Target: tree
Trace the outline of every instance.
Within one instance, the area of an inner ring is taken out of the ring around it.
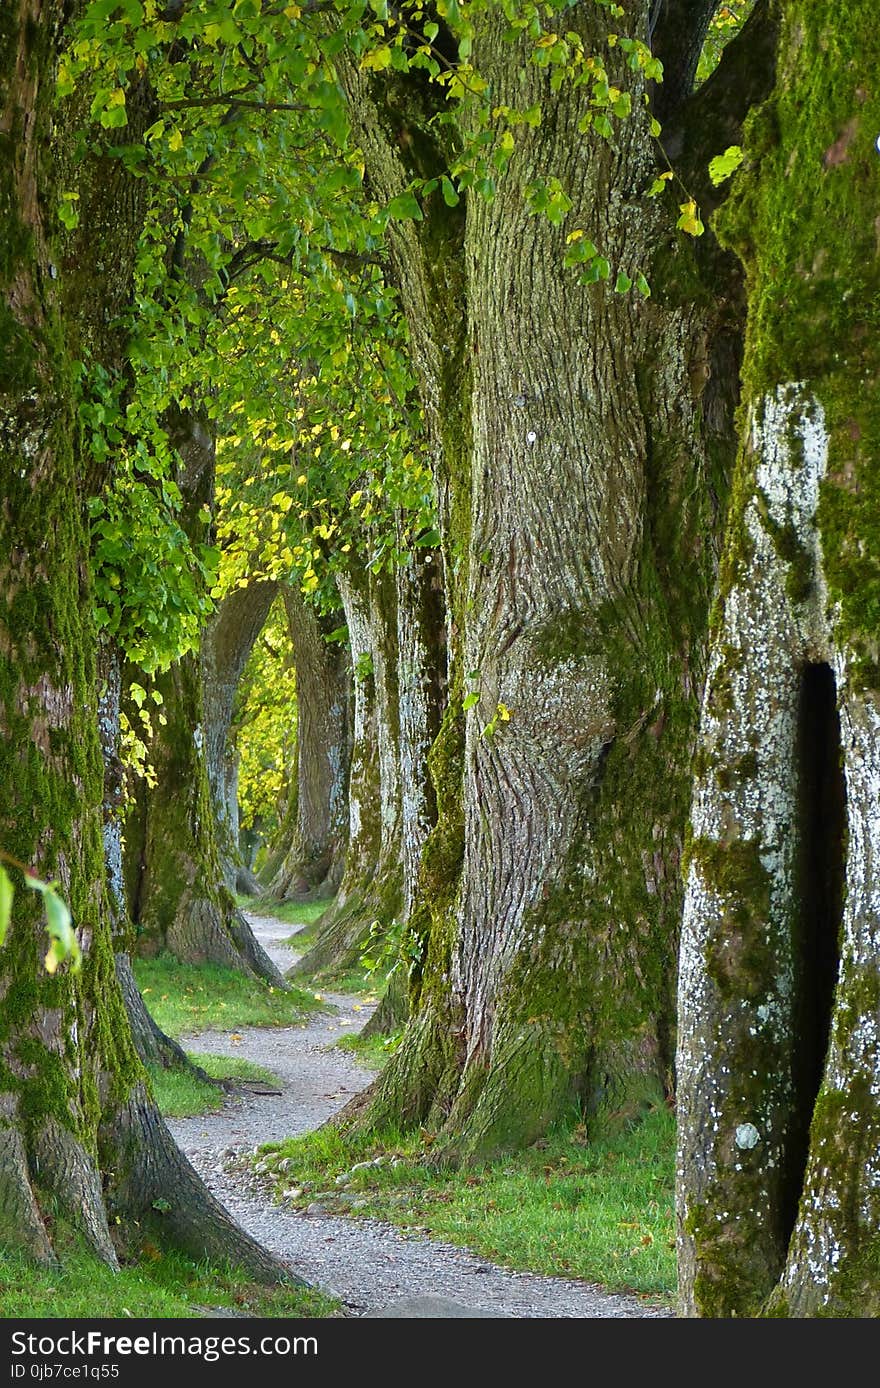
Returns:
[[[644,46],[650,6],[615,7],[613,41],[603,9],[583,2],[565,9],[566,37],[544,32],[534,10],[510,23],[500,6],[474,5],[433,40],[445,54],[463,56],[507,122],[483,139],[485,188],[465,158],[481,108],[471,93],[452,111],[437,87],[414,71],[375,76],[364,62],[342,68],[351,113],[375,196],[392,203],[414,184],[427,190],[416,218],[388,226],[389,249],[419,373],[436,474],[449,627],[450,705],[430,759],[439,818],[423,854],[420,902],[421,961],[414,974],[414,1015],[400,1048],[378,1083],[364,1122],[419,1121],[441,1128],[440,1155],[469,1158],[532,1139],[576,1097],[594,1114],[636,1110],[641,1099],[671,1086],[674,969],[681,896],[679,870],[708,604],[714,577],[716,524],[732,454],[742,293],[734,263],[708,238],[686,245],[664,203],[649,196],[667,183],[644,100],[658,69]],[[652,38],[687,31],[665,135],[695,192],[710,192],[704,169],[769,80],[767,67],[734,43],[709,83],[691,98],[698,46],[690,41],[714,5],[664,6]],[[697,231],[695,202],[688,198],[678,223]],[[467,186],[465,212],[451,180]]]
[[[232,1223],[176,1148],[153,1102],[133,1046],[115,971],[102,842],[102,763],[96,716],[95,630],[89,577],[87,503],[106,482],[107,464],[82,450],[75,363],[96,362],[112,372],[124,366],[125,322],[142,207],[140,191],[116,161],[72,158],[76,139],[85,132],[79,104],[54,105],[54,74],[66,16],[60,2],[5,11],[0,26],[0,85],[3,109],[0,211],[2,354],[0,385],[0,536],[2,609],[0,651],[0,818],[3,840],[19,860],[60,883],[71,908],[82,953],[82,968],[45,966],[35,894],[16,892],[11,928],[0,953],[0,1234],[5,1244],[46,1262],[53,1257],[53,1230],[72,1224],[101,1258],[115,1266],[119,1241],[135,1246],[147,1234],[200,1256],[239,1263],[260,1277],[277,1279],[283,1270]],[[134,82],[125,98],[135,134],[149,117],[149,89]],[[61,191],[76,195],[80,230],[63,231],[57,211]],[[93,293],[101,265],[102,295]]]
[[[264,625],[278,590],[276,583],[256,581],[231,591],[219,604],[203,632],[200,651],[201,659],[206,762],[218,829],[220,856],[228,889],[256,890],[256,883],[243,861],[239,844],[238,814],[237,757],[230,739],[237,693],[242,675],[254,645]]]
[[[386,571],[374,575],[364,565],[351,566],[348,573],[336,578],[347,625],[354,690],[348,794],[349,827],[345,869],[335,903],[325,916],[314,944],[292,970],[293,975],[340,972],[357,962],[374,918],[389,923],[398,913],[401,900],[401,811],[395,589],[393,575]]]
[[[211,787],[208,753],[216,754],[220,731],[213,729],[209,744],[205,719],[205,670],[198,654],[189,651],[153,679],[163,713],[149,745],[152,777],[141,782],[126,824],[126,874],[131,915],[137,931],[137,952],[151,956],[165,949],[187,963],[211,962],[249,972],[278,985],[283,977],[258,942],[225,883],[218,839],[218,813]],[[179,487],[184,500],[183,528],[191,539],[207,527],[213,509],[215,448],[209,428],[189,411],[177,411],[169,421],[169,434],[180,460]],[[219,688],[209,669],[214,718],[219,721]]]
[[[838,7],[811,1],[783,6],[776,91],[748,122],[745,167],[721,222],[722,234],[745,260],[750,288],[742,440],[727,534],[697,758],[682,945],[679,1059],[679,1241],[683,1309],[696,1315],[877,1316],[877,1252],[880,1242],[877,1001],[880,972],[876,932],[878,731],[877,358],[879,273],[873,194],[877,173],[877,19],[867,2]]]
[[[311,894],[317,897],[334,894],[342,879],[348,836],[348,797],[351,682],[351,670],[347,642],[331,639],[339,630],[342,614],[338,608],[326,614],[319,613],[294,586],[284,586],[283,598],[293,652],[297,697],[297,729],[294,796],[295,810],[292,838],[270,885],[271,894],[281,899]]]

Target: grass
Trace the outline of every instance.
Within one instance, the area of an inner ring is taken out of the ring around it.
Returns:
[[[136,960],[134,964],[135,977],[150,1012],[161,1029],[174,1038],[182,1034],[207,1030],[233,1030],[246,1026],[288,1026],[300,1021],[306,1013],[320,1006],[312,992],[292,986],[288,991],[276,989],[236,971],[213,965],[183,965],[168,954],[149,960]]]
[[[221,1109],[225,1096],[224,1091],[216,1085],[208,1083],[190,1072],[180,1069],[169,1069],[159,1066],[149,1066],[149,1070],[155,1096],[163,1116],[175,1118],[193,1116]],[[189,1058],[215,1080],[234,1079],[274,1084],[276,1077],[269,1070],[243,1058],[212,1054],[189,1053]]]
[[[386,1036],[374,1035],[366,1037],[361,1034],[344,1036],[334,1043],[336,1047],[352,1055],[358,1063],[371,1070],[381,1070],[387,1063],[398,1046],[402,1033],[396,1032]]]
[[[289,924],[299,924],[314,925],[329,907],[334,898],[322,898],[317,900],[301,902],[276,900],[268,897],[256,897],[238,896],[236,900],[241,909],[258,916],[268,916]]]
[[[262,1156],[271,1166],[287,1157],[293,1162],[279,1178],[279,1191],[298,1186],[304,1193],[290,1202],[295,1208],[321,1198],[358,1201],[357,1214],[379,1218],[467,1247],[500,1264],[522,1270],[578,1278],[668,1302],[676,1284],[673,1223],[674,1118],[666,1108],[655,1107],[639,1123],[616,1136],[590,1142],[583,1124],[564,1126],[522,1153],[480,1167],[457,1172],[432,1168],[427,1164],[430,1145],[424,1134],[358,1138],[328,1129],[264,1148]],[[385,1164],[353,1173],[343,1191],[335,1186],[336,1177],[375,1155],[385,1155]]]
[[[80,1248],[73,1240],[61,1238],[61,1265],[48,1269],[38,1267],[16,1256],[0,1252],[0,1317],[9,1318],[200,1317],[206,1307],[226,1307],[254,1316],[321,1318],[340,1314],[339,1303],[317,1291],[296,1287],[268,1287],[248,1282],[245,1275],[233,1269],[217,1269],[193,1262],[182,1255],[151,1251],[139,1263],[126,1266],[116,1273]]]

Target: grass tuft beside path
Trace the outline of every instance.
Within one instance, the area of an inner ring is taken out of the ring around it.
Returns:
[[[497,1263],[523,1270],[584,1279],[618,1291],[632,1291],[669,1301],[676,1285],[673,1225],[674,1117],[667,1109],[657,1107],[632,1129],[591,1143],[582,1124],[561,1128],[523,1152],[490,1164],[458,1172],[429,1167],[430,1135],[389,1133],[366,1140],[326,1129],[262,1149],[261,1159],[286,1165],[278,1174],[278,1192],[293,1208],[326,1201],[329,1211],[347,1212],[354,1200],[357,1215],[374,1217],[470,1248]],[[352,1172],[354,1164],[381,1156],[383,1164]],[[283,1194],[293,1188],[302,1192],[294,1198]],[[348,1175],[341,1189],[336,1178]]]
[[[150,1066],[149,1070],[156,1099],[164,1116],[174,1118],[193,1116],[221,1109],[226,1098],[226,1092],[216,1085],[208,1083],[192,1073],[181,1069],[166,1069],[160,1066]],[[214,1079],[221,1080],[228,1079],[263,1083],[270,1086],[276,1083],[276,1077],[267,1069],[243,1058],[212,1054],[190,1053],[188,1058]]]
[[[207,1030],[233,1031],[244,1026],[289,1026],[301,1021],[306,1014],[320,1006],[312,992],[294,986],[287,991],[271,987],[236,971],[209,964],[201,965],[182,964],[171,956],[163,955],[154,959],[134,961],[135,977],[148,1009],[161,1029],[172,1037]]]
[[[340,1304],[321,1292],[291,1286],[270,1288],[248,1282],[241,1272],[213,1269],[176,1254],[162,1254],[151,1248],[140,1263],[123,1267],[117,1274],[71,1241],[66,1251],[62,1246],[60,1267],[38,1268],[22,1258],[0,1251],[0,1315],[4,1318],[191,1318],[204,1316],[206,1308],[225,1307],[247,1315],[283,1318],[321,1318],[341,1314]]]

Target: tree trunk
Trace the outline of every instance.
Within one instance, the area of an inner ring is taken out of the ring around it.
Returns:
[[[204,628],[200,649],[203,687],[204,744],[208,777],[213,799],[219,850],[225,885],[234,892],[243,881],[242,890],[256,891],[256,881],[246,869],[239,846],[237,763],[235,749],[229,742],[236,693],[244,668],[278,591],[276,582],[260,581],[232,591],[218,606]]]
[[[142,1063],[194,1069],[182,1048],[159,1028],[149,1013],[135,981],[130,955],[134,935],[128,915],[123,866],[122,827],[125,771],[119,757],[122,663],[118,647],[106,638],[100,643],[98,663],[98,719],[103,765],[103,837],[108,909],[114,946],[116,974],[122,993],[136,1051]]]
[[[876,137],[880,122],[876,13],[865,0],[840,9],[810,0],[784,6],[777,91],[748,127],[748,164],[721,228],[749,267],[750,303],[744,376],[747,412],[727,538],[696,769],[680,975],[678,1206],[682,1305],[691,1315],[877,1316],[880,1306],[876,1269],[880,1237],[880,1048],[877,1031],[880,961],[876,924],[880,891],[880,668],[876,652],[880,557],[876,525],[879,423],[877,397],[880,268],[875,227]]]
[[[358,963],[374,920],[387,927],[399,914],[401,899],[401,795],[400,790],[396,615],[394,579],[388,572],[376,576],[363,568],[337,579],[348,628],[354,687],[354,704],[348,798],[349,824],[345,870],[336,901],[325,916],[314,945],[290,971],[292,976],[341,973]]]
[[[410,993],[417,984],[418,970],[416,943],[424,932],[426,921],[418,918],[421,857],[429,835],[437,821],[436,797],[426,758],[438,735],[445,705],[448,678],[442,578],[439,552],[415,549],[407,561],[396,568],[401,819],[402,893],[400,924],[403,930],[398,958],[389,960],[394,969],[380,1003],[364,1030],[365,1035],[383,1034],[400,1027],[408,1018]]]
[[[344,643],[328,642],[327,637],[340,626],[341,612],[319,615],[295,588],[285,587],[283,595],[293,649],[297,699],[296,793],[292,841],[269,888],[272,896],[281,899],[330,896],[338,889],[343,874],[348,833],[347,794],[349,767],[349,707],[351,675],[348,653]]]
[[[619,77],[633,92],[633,113],[609,141],[579,133],[583,94],[565,86],[556,94],[523,45],[506,40],[504,18],[491,6],[475,20],[474,58],[498,106],[543,106],[542,124],[518,130],[515,155],[491,202],[470,194],[466,222],[434,196],[423,220],[396,230],[391,243],[435,448],[451,642],[450,708],[430,758],[439,814],[422,862],[423,959],[416,1011],[400,1049],[380,1079],[365,1122],[420,1121],[444,1129],[436,1149],[449,1158],[481,1156],[536,1137],[577,1096],[592,1114],[631,1114],[671,1085],[674,959],[681,900],[679,868],[708,602],[715,567],[717,508],[731,458],[741,295],[732,260],[711,243],[684,245],[661,206],[644,197],[656,171],[637,79]],[[350,70],[345,79],[372,183],[382,197],[398,195],[414,172],[429,178],[446,170],[445,152],[428,132],[431,95],[412,75],[385,87]],[[652,280],[652,300],[580,286],[561,269],[566,232],[581,228],[615,264]],[[563,227],[530,215],[523,190],[550,171],[561,179],[574,207]],[[584,2],[566,12],[589,53],[605,47],[603,12]],[[624,28],[644,37],[648,6],[633,6]]]
[[[214,963],[251,973],[277,986],[283,977],[261,948],[224,882],[216,835],[214,806],[206,767],[200,661],[195,654],[187,654],[152,682],[162,697],[166,724],[157,727],[149,750],[157,784],[140,788],[126,827],[127,876],[138,954],[148,958],[165,949],[186,963]]]
[[[46,1263],[52,1261],[55,1231],[72,1225],[101,1259],[115,1266],[117,1238],[133,1244],[155,1236],[199,1256],[232,1261],[267,1279],[284,1275],[279,1265],[232,1224],[175,1146],[146,1088],[116,979],[102,844],[103,766],[98,732],[95,657],[97,642],[89,580],[87,501],[104,484],[103,468],[81,451],[72,368],[75,353],[119,369],[124,343],[115,330],[128,303],[142,208],[139,188],[116,162],[75,164],[68,158],[78,130],[75,105],[53,108],[54,69],[64,34],[64,5],[26,0],[0,24],[0,247],[0,495],[0,818],[3,848],[45,878],[56,878],[69,904],[84,957],[80,973],[63,964],[52,974],[44,967],[45,934],[37,895],[18,882],[9,930],[0,961],[0,1243]],[[54,221],[60,169],[64,188],[78,190],[82,230],[64,242]],[[144,93],[131,91],[128,109],[148,118]],[[103,295],[93,294],[100,264]]]
[[[254,974],[278,986],[284,979],[260,946],[224,882],[208,768],[201,658],[190,652],[153,680],[153,688],[161,695],[164,723],[157,721],[150,748],[155,785],[141,786],[126,828],[126,877],[139,954],[151,957],[165,948],[184,962],[219,964]],[[191,540],[200,538],[200,512],[212,503],[214,491],[214,444],[206,429],[192,414],[178,411],[169,421],[170,436],[181,458],[180,489],[185,501],[183,524]]]

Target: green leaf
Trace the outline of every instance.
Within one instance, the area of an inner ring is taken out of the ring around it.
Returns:
[[[14,891],[10,877],[4,868],[0,864],[0,945],[2,945],[9,926]]]
[[[741,147],[734,145],[727,148],[723,154],[712,159],[709,164],[709,172],[712,183],[717,186],[728,179],[742,163],[745,156]]]
[[[458,205],[460,199],[457,191],[448,176],[443,175],[441,179],[441,189],[445,204],[451,207]]]
[[[44,960],[45,967],[50,974],[55,974],[59,964],[67,959],[71,960],[73,972],[78,972],[81,964],[81,951],[73,929],[71,915],[67,905],[57,892],[57,883],[47,883],[27,873],[25,880],[27,886],[41,895],[46,915],[46,926],[50,939],[50,944]]]
[[[407,192],[392,199],[389,203],[387,209],[389,216],[401,220],[423,220],[422,210],[416,197],[412,192]]]
[[[465,712],[474,707],[479,702],[480,696],[479,692],[472,692],[463,699],[463,709]]]
[[[678,229],[683,231],[687,234],[696,237],[702,235],[705,229],[699,214],[695,200],[690,199],[687,203],[680,205],[680,216],[676,224]]]
[[[617,293],[622,294],[627,293],[633,284],[633,280],[621,269],[618,273],[614,288]]]

